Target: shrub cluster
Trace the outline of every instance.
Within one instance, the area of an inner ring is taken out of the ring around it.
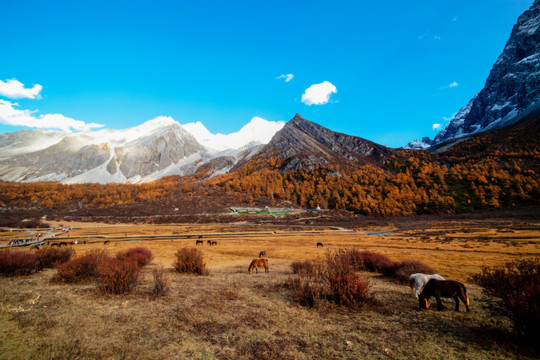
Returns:
[[[100,270],[99,278],[98,279],[101,284],[97,290],[103,294],[113,294],[117,295],[129,293],[135,287],[141,268],[136,258],[127,257],[123,259],[110,259],[104,262]]]
[[[360,306],[367,301],[369,293],[370,284],[368,280],[358,274],[357,251],[350,251],[340,250],[333,253],[328,253],[324,263],[315,263],[308,261],[293,263],[293,272],[296,268],[299,277],[295,278],[290,281],[290,285],[293,290],[293,296],[301,305],[313,307],[318,306],[326,302],[334,302],[349,307],[355,307]]]
[[[342,250],[335,253],[328,253],[326,261],[329,286],[332,292],[331,299],[338,303],[350,307],[359,304],[365,303],[368,298],[370,285],[369,281],[357,273],[360,263],[358,263],[358,251],[353,249],[348,251]]]
[[[329,300],[328,296],[330,292],[330,290],[326,274],[326,265],[321,263],[313,263],[313,267],[307,272],[299,272],[299,277],[291,279],[288,286],[293,290],[292,294],[293,298],[301,305],[311,307],[317,307]]]
[[[193,273],[201,275],[207,275],[210,274],[203,260],[203,254],[200,250],[192,248],[183,248],[179,249],[175,255],[177,259],[172,263],[177,272],[186,273]]]
[[[309,260],[304,260],[306,261],[295,261],[291,264],[291,268],[293,272],[293,274],[306,273],[311,273],[314,271],[315,263]]]
[[[395,262],[386,256],[377,252],[365,251],[360,251],[353,249],[345,252],[345,256],[349,258],[350,264],[357,268],[362,270],[381,273],[385,276],[393,278],[403,283],[407,283],[410,275],[416,273],[433,274],[437,272],[431,267],[419,261],[408,259],[401,261]]]
[[[57,266],[57,274],[54,278],[58,281],[69,283],[77,283],[86,282],[97,279],[100,275],[100,271],[104,263],[105,263],[111,259],[105,250],[101,250],[95,249],[82,256],[75,258]]]
[[[540,257],[516,260],[497,267],[482,267],[481,272],[472,276],[470,280],[483,287],[484,299],[485,306],[495,314],[508,317],[512,322],[517,336],[531,342],[538,347],[537,337],[540,332]]]
[[[382,273],[386,276],[393,278],[403,283],[408,283],[409,276],[415,273],[434,274],[437,272],[431,267],[421,262],[414,260],[407,259],[405,260],[393,263],[390,266],[383,268]]]
[[[74,250],[70,247],[44,247],[36,251],[36,255],[38,255],[41,259],[42,264],[43,268],[53,268],[70,260],[74,253]]]
[[[126,250],[128,251],[118,253],[115,258],[122,260],[128,258],[135,259],[139,267],[143,267],[150,263],[153,258],[153,254],[149,249],[142,247],[137,247]]]
[[[156,268],[152,269],[153,280],[154,284],[152,291],[153,296],[164,296],[169,292],[170,283],[165,273],[164,266],[160,264]]]
[[[373,272],[383,273],[383,271],[393,265],[393,261],[385,255],[376,252],[366,251],[360,251],[359,255],[361,259],[362,267],[363,270]]]
[[[11,276],[28,275],[40,271],[42,267],[41,261],[38,255],[29,252],[17,250],[7,250],[3,251],[0,251],[0,275],[5,276]]]
[[[105,250],[93,250],[84,255],[68,261],[62,264],[57,265],[57,273],[55,280],[70,283],[82,283],[97,280],[99,283],[98,292],[105,294],[125,294],[130,292],[136,284],[139,274],[143,266],[149,263],[153,257],[152,252],[146,248],[138,247],[117,254],[115,258],[111,258]]]

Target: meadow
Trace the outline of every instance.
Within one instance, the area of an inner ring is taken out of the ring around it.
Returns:
[[[154,260],[144,268],[134,291],[124,296],[105,296],[97,293],[95,284],[64,284],[51,281],[57,270],[47,269],[33,275],[0,279],[0,359],[36,358],[191,359],[283,359],[434,358],[487,359],[538,358],[537,352],[513,339],[510,322],[492,315],[482,308],[481,288],[469,283],[469,275],[480,271],[482,265],[499,265],[513,259],[540,255],[540,222],[529,219],[479,219],[433,220],[411,219],[403,222],[380,225],[356,223],[343,226],[313,222],[300,224],[258,223],[147,225],[72,223],[73,229],[55,241],[78,241],[73,247],[78,256],[98,247],[112,254],[137,246],[149,248],[154,253]],[[289,281],[294,278],[289,264],[296,260],[323,259],[327,252],[343,248],[375,251],[396,260],[415,259],[430,265],[446,278],[465,282],[471,299],[472,313],[454,313],[448,303],[446,311],[417,311],[418,304],[409,287],[374,273],[363,273],[371,282],[370,299],[363,307],[352,310],[335,304],[314,308],[301,307],[292,296]],[[199,276],[176,273],[172,266],[175,251],[184,247],[197,248],[203,252],[210,276]],[[155,297],[151,295],[152,283],[151,269],[164,264],[171,286],[167,296]],[[269,258],[270,273],[248,274],[248,263],[265,249]],[[0,245],[22,234],[0,232]],[[194,244],[200,235],[205,242],[201,247]],[[217,246],[208,246],[206,240],[217,241]],[[324,247],[316,247],[317,242],[323,243]]]

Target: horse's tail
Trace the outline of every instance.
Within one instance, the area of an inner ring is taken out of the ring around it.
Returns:
[[[465,299],[466,300],[465,303],[468,311],[470,311],[470,302],[466,287],[462,283]]]

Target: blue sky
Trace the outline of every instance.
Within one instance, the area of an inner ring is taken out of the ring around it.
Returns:
[[[256,115],[270,121],[288,121],[296,113],[333,130],[365,138],[388,146],[397,147],[422,136],[434,136],[433,124],[442,124],[482,88],[492,66],[502,50],[519,15],[533,4],[533,0],[496,0],[332,1],[226,1],[53,1],[5,1],[2,6],[0,65],[0,81],[15,79],[30,89],[35,83],[42,86],[39,99],[0,97],[18,110],[37,111],[28,116],[52,114],[116,129],[134,126],[160,115],[169,115],[181,123],[200,121],[212,132],[229,133],[238,130]],[[307,105],[301,97],[310,86],[325,81],[334,86],[337,92],[330,94],[328,103]],[[0,133],[17,131],[25,127],[0,124]],[[294,74],[293,79],[277,78],[282,74]]]

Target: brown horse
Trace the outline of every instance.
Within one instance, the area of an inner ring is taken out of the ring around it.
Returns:
[[[432,296],[436,297],[437,305],[437,310],[442,311],[444,307],[441,302],[441,298],[452,298],[455,302],[455,311],[459,311],[459,299],[463,302],[467,309],[467,312],[470,312],[469,299],[465,286],[459,282],[451,280],[442,280],[432,279],[427,282],[419,296],[419,309],[425,309],[429,308],[428,300]]]
[[[196,246],[199,245],[203,245],[203,241],[201,240],[196,240]]]
[[[323,247],[323,244],[320,242],[318,242],[317,245],[317,247]]]
[[[267,258],[268,258],[267,252],[264,250],[259,253],[259,258],[264,258],[262,257]]]
[[[265,269],[265,273],[269,273],[268,259],[253,259],[248,269],[248,270],[251,275],[253,269],[257,270],[256,271],[257,274],[258,272],[258,268],[260,267],[264,267]]]
[[[107,245],[111,242],[109,240],[105,240],[107,241],[103,241],[105,242],[102,244]]]
[[[217,242],[216,241],[212,241],[211,244],[212,245],[216,245],[217,247]]]

